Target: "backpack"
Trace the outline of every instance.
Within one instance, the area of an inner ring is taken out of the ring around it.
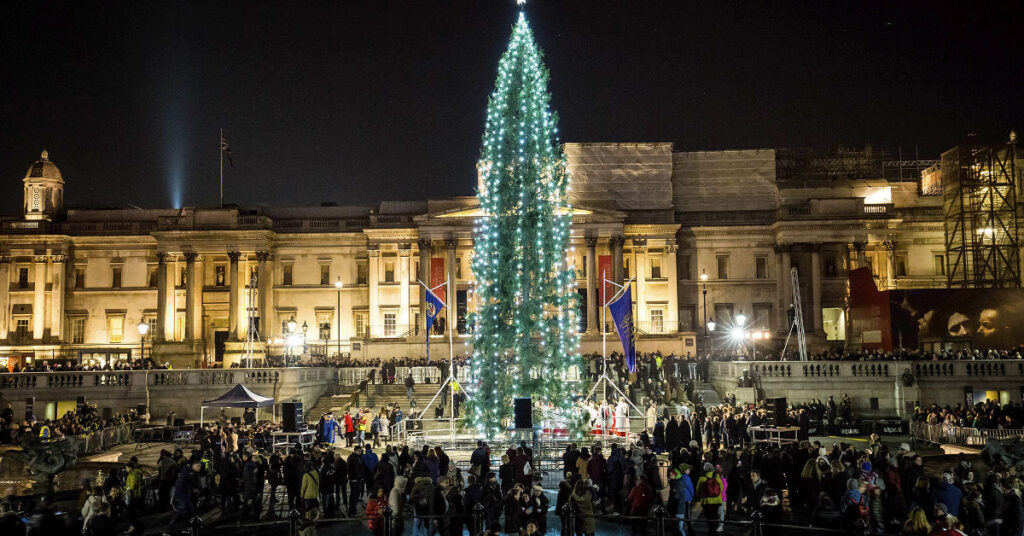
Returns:
[[[705,480],[702,491],[702,496],[705,498],[721,497],[722,491],[722,487],[721,482],[717,476],[714,476]]]

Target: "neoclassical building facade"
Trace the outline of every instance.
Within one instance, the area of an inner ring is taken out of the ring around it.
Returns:
[[[421,281],[431,286],[452,281],[444,323],[453,327],[455,354],[468,354],[469,314],[473,309],[472,228],[479,211],[474,197],[380,203],[374,206],[243,207],[128,210],[64,209],[64,177],[45,151],[24,177],[24,213],[3,218],[0,242],[0,330],[0,356],[9,366],[42,359],[64,359],[101,364],[145,355],[180,366],[228,366],[244,356],[251,323],[257,326],[256,356],[297,354],[367,358],[426,355]],[[668,143],[566,144],[574,205],[570,259],[576,265],[583,351],[600,353],[603,347],[601,296],[628,282],[632,285],[639,350],[693,354],[708,348],[747,352],[750,345],[760,352],[780,347],[786,335],[793,292],[790,268],[796,266],[804,319],[812,346],[858,342],[846,340],[847,270],[869,264],[880,288],[941,287],[946,283],[941,198],[922,190],[919,170],[893,179],[870,149],[821,155],[785,150],[678,152]],[[448,357],[447,335],[433,334],[432,356]],[[718,335],[736,331],[743,314],[744,341]],[[608,352],[619,348],[616,335],[608,334]],[[708,319],[722,328],[707,332]]]

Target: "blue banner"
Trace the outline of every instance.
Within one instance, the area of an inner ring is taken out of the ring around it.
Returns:
[[[437,316],[445,306],[444,302],[439,298],[429,289],[424,286],[425,296],[425,308],[426,316],[425,320],[426,326],[426,347],[428,362],[430,362],[430,347],[429,349],[430,334]]]
[[[629,372],[635,372],[636,368],[636,358],[632,309],[631,288],[628,286],[619,299],[614,302],[608,304],[609,311],[614,322],[624,348],[625,358]]]

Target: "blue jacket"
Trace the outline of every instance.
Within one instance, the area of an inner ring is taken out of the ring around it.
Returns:
[[[193,472],[190,465],[186,464],[181,469],[176,483],[174,487],[174,500],[189,503],[192,501],[194,485],[193,478]]]
[[[953,485],[943,481],[939,483],[932,493],[932,498],[935,503],[942,503],[946,505],[949,513],[955,515],[959,515],[959,511],[962,497],[962,490]]]
[[[362,454],[361,459],[362,463],[366,468],[368,472],[372,474],[378,463],[379,459],[376,453],[367,448],[367,450]]]
[[[676,480],[675,488],[676,496],[680,504],[691,502],[693,501],[695,492],[691,478],[689,474],[683,474],[680,478]]]

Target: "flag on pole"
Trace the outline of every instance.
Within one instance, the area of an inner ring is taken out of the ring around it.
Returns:
[[[618,300],[607,305],[610,312],[623,345],[627,367],[629,372],[635,372],[636,368],[636,360],[633,317],[632,310],[631,287],[627,286],[625,290]]]
[[[425,319],[426,327],[426,344],[428,363],[430,362],[430,347],[429,349],[430,333],[432,328],[438,315],[445,306],[444,302],[430,289],[424,285],[426,317]]]
[[[225,137],[222,134],[221,139],[221,151],[226,155],[229,162],[230,167],[233,167],[233,164],[231,152],[229,144]]]

